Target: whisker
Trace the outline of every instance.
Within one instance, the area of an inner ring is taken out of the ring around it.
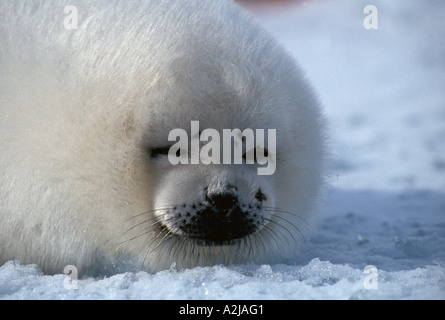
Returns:
[[[246,241],[246,245],[244,246],[248,247],[248,251],[245,257],[246,257],[246,261],[250,255],[251,257],[252,249],[252,234],[249,234],[247,237]],[[248,241],[248,245],[247,243]]]
[[[288,230],[290,229],[288,229],[284,226],[278,222],[271,219],[267,219],[268,221],[269,222],[274,224],[278,226],[280,231],[280,229],[283,229],[290,235],[294,242],[294,243],[298,243],[298,242],[293,233]],[[289,244],[291,243],[288,240]],[[285,238],[287,238],[286,236]]]
[[[294,213],[288,211],[276,209],[266,209],[266,211],[280,213],[286,213],[291,215],[300,219],[310,231],[313,231],[313,228],[305,219],[298,215]],[[297,227],[291,222],[283,217],[282,217],[278,215],[274,215],[274,217],[278,217],[290,224],[294,227],[299,230],[299,228]]]
[[[165,241],[166,237],[170,235],[171,238],[174,235],[171,230],[169,230],[160,241],[158,245],[151,250],[145,255],[147,255],[153,252]]]
[[[273,239],[274,244],[275,243],[276,248],[275,250],[272,246],[272,242],[269,243],[268,247],[270,248],[269,251],[272,252],[278,250],[282,251],[284,247],[282,241],[279,237],[276,232],[273,231],[270,227],[266,225],[266,226],[263,227],[263,229],[268,235],[268,239]],[[266,247],[266,243],[264,239],[261,239],[264,241],[262,241],[265,247]]]
[[[302,231],[294,224],[288,220],[280,216],[276,215],[274,215],[273,218],[277,218],[281,219],[290,225],[298,231],[302,237],[305,242],[306,240],[306,239]],[[275,221],[277,224],[279,223]],[[281,225],[283,227],[280,223],[279,225]]]
[[[193,205],[182,204],[180,205],[168,205],[155,208],[151,210],[146,211],[129,218],[126,219],[122,222],[127,222],[131,220],[135,219],[141,216],[158,211],[163,210],[175,209],[181,207],[185,208],[186,207],[195,206]],[[145,220],[128,229],[128,230],[121,235],[121,237],[133,229],[137,227],[142,224],[146,223],[152,220],[158,219],[165,215],[169,214],[168,213],[164,213],[164,214],[155,216]]]
[[[147,256],[149,252],[149,250],[154,241],[156,241],[167,229],[162,228],[158,235],[152,239],[151,239],[143,246],[146,248],[147,248],[142,264],[142,268],[144,267]]]
[[[151,231],[155,229],[149,229],[157,224],[162,225],[161,221],[158,221],[143,229],[142,232],[137,235],[132,237],[132,238],[126,240],[116,244],[119,245],[135,239],[149,233]],[[166,221],[170,220],[172,219],[169,219]]]
[[[146,211],[131,217],[124,220],[124,222],[126,222],[133,219],[140,217],[140,216],[155,212],[155,211],[162,210],[174,209],[178,207],[180,207],[180,205],[170,205],[168,206],[164,206],[155,208],[151,210]]]
[[[140,255],[143,269],[152,253],[165,255],[177,264],[177,268],[206,262],[206,256],[219,256],[222,261],[229,263],[233,261],[249,261],[250,257],[263,255],[271,252],[282,253],[291,245],[302,240],[307,241],[302,229],[302,225],[312,228],[306,220],[296,213],[276,207],[268,206],[262,206],[257,212],[271,212],[270,216],[258,223],[259,232],[252,233],[237,241],[223,245],[219,247],[206,246],[186,236],[178,236],[181,226],[173,222],[177,217],[172,214],[172,210],[191,207],[196,205],[181,204],[161,206],[136,215],[125,220],[127,223],[134,220],[134,225],[130,226],[120,237],[121,241],[117,242],[118,246],[151,233],[153,234],[141,243]],[[286,217],[287,213],[292,217]]]
[[[160,246],[164,244],[168,241],[176,236],[176,232],[181,229],[178,227],[176,227],[175,230],[168,229],[164,227],[158,235],[148,244],[148,241],[145,245],[147,249],[145,253],[144,258],[142,263],[142,267],[144,266],[147,256],[151,253],[155,252]],[[150,248],[161,235],[166,232],[167,231],[168,231],[159,241],[159,242],[154,248],[150,249]],[[175,245],[171,245],[170,248],[170,252],[174,246],[175,248],[176,246],[176,242]],[[182,242],[185,243],[185,241]]]
[[[123,236],[132,230],[146,223],[150,222],[154,220],[157,220],[162,217],[168,214],[169,213],[166,213],[159,216],[152,217],[145,220],[131,227],[120,236],[121,237]],[[161,221],[156,221],[150,226],[152,226],[158,223],[161,223]]]
[[[307,227],[312,229],[312,227],[304,218],[297,214],[297,213],[274,207],[267,206],[263,206],[263,207],[265,210],[266,211],[273,211],[279,213],[284,213],[289,214],[299,219],[304,223],[305,223]]]
[[[140,222],[126,230],[126,231],[119,236],[120,239],[122,237],[134,229],[141,226],[142,225],[153,221],[154,220],[156,221],[150,225],[153,226],[157,224],[161,224],[161,220],[158,220],[161,218],[167,215],[169,213],[166,213],[161,215],[149,218],[146,219]]]

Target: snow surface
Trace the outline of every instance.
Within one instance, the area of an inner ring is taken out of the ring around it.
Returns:
[[[65,289],[65,274],[46,276],[34,265],[24,265],[11,261],[0,267],[0,299],[445,299],[445,18],[445,1],[428,1],[376,0],[370,1],[348,0],[330,1],[314,0],[276,8],[253,8],[254,13],[297,59],[318,93],[324,106],[330,128],[333,164],[329,187],[324,201],[323,218],[313,237],[303,248],[299,259],[278,265],[254,265],[218,266],[179,271],[173,269],[151,274],[145,272],[120,274],[102,279],[78,280],[78,290]],[[369,4],[376,5],[379,16],[377,31],[363,28],[364,7]],[[363,269],[369,264],[377,267],[377,289],[366,289],[367,279]]]

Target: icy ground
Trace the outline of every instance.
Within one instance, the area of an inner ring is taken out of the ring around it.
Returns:
[[[7,299],[333,299],[445,299],[445,2],[413,0],[371,1],[330,1],[314,0],[273,10],[255,9],[255,13],[266,27],[271,30],[297,59],[321,98],[329,121],[333,157],[332,174],[324,203],[323,220],[313,237],[304,247],[298,260],[278,265],[259,265],[219,266],[181,271],[167,270],[153,275],[144,272],[120,274],[103,279],[90,279],[79,281],[77,290],[64,289],[65,275],[44,276],[37,266],[23,266],[13,261],[0,267],[0,298]],[[377,31],[363,28],[364,7],[369,4],[377,6],[379,18]],[[366,265],[375,265],[374,273],[364,274]],[[369,282],[371,275],[379,277]],[[377,283],[377,289],[368,289]]]

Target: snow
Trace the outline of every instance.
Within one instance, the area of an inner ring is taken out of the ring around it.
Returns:
[[[397,298],[412,299],[416,298],[429,299],[443,298],[445,271],[443,266],[431,265],[410,270],[391,272],[378,270],[378,289],[365,289],[363,272],[359,269],[314,258],[305,265],[247,265],[227,267],[221,266],[191,269],[182,271],[168,270],[152,275],[145,272],[119,274],[108,278],[79,280],[77,289],[68,290],[64,286],[65,275],[45,276],[35,265],[21,266],[11,261],[5,264],[0,271],[0,290],[3,299],[278,299],[387,299]]]
[[[323,217],[313,236],[304,246],[298,259],[275,265],[254,265],[217,266],[178,271],[172,269],[153,274],[144,272],[120,274],[104,278],[78,280],[76,289],[70,289],[65,274],[45,276],[37,266],[11,261],[0,267],[0,299],[445,299],[445,40],[445,2],[438,0],[423,1],[343,0],[331,1],[315,0],[271,8],[253,7],[253,11],[263,25],[273,33],[299,62],[320,97],[328,120],[332,159],[332,169],[322,211]],[[364,7],[372,3],[378,10],[378,30],[367,30],[363,27]],[[367,265],[375,266],[374,273],[363,273]]]

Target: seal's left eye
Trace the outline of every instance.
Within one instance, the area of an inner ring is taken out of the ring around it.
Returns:
[[[171,146],[164,146],[160,147],[154,148],[149,149],[149,153],[151,157],[168,156],[169,151]]]

